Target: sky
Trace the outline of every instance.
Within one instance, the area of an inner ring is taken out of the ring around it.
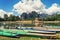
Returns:
[[[58,3],[56,4],[60,5],[60,0],[42,0],[42,1],[46,6],[47,8],[51,6],[53,3]]]
[[[0,0],[0,9],[3,9],[4,11],[8,11],[8,12],[12,10],[13,9],[13,5],[19,2],[21,0]]]
[[[32,11],[35,11],[39,13],[45,13],[50,14],[58,12],[60,12],[60,0],[0,0],[0,17],[3,17],[4,14],[8,14],[8,15],[12,14],[16,15],[24,13],[22,12],[27,12],[28,13]]]

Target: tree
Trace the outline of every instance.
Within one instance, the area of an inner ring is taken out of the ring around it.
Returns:
[[[10,21],[14,21],[14,15],[10,14],[12,15],[10,15],[8,20]]]
[[[56,21],[60,20],[60,14],[52,14],[54,15],[50,15],[50,16],[46,18],[46,20],[50,21],[54,21],[58,20]]]
[[[4,21],[4,19],[2,18],[0,18],[0,21]]]
[[[20,20],[19,16],[16,16],[11,14],[8,19],[10,21],[16,21]]]
[[[8,19],[8,15],[6,14],[4,14],[4,20],[7,21]]]
[[[15,19],[16,21],[21,19],[20,18],[19,16],[15,16]]]

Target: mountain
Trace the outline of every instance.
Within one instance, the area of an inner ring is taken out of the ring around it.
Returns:
[[[38,14],[38,17],[41,18],[45,18],[49,16],[50,15],[46,14],[42,13],[44,14]]]

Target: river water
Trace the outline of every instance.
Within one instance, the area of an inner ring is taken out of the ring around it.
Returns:
[[[46,26],[44,27],[51,28],[60,28],[60,26],[53,26],[49,25],[51,26]]]
[[[11,28],[15,28],[20,26],[21,27],[34,27],[34,24],[24,24],[12,23],[9,24],[3,23],[0,22],[0,27],[3,28],[10,27]],[[54,24],[50,25],[52,24],[48,24],[44,25],[44,27],[49,28],[60,28],[60,24],[58,25]]]

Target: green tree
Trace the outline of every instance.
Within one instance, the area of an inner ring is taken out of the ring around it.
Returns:
[[[14,21],[14,15],[10,14],[12,15],[10,15],[8,20],[10,21]]]
[[[7,21],[8,21],[8,15],[6,14],[4,14],[4,20]]]
[[[19,16],[16,16],[11,14],[8,19],[10,21],[15,21],[20,20]]]
[[[16,16],[16,20],[20,20],[20,17],[18,16]]]
[[[45,19],[48,21],[57,21],[55,20],[60,21],[60,14],[52,14],[54,15],[51,15]]]
[[[4,19],[2,18],[0,18],[0,21],[4,21]]]

